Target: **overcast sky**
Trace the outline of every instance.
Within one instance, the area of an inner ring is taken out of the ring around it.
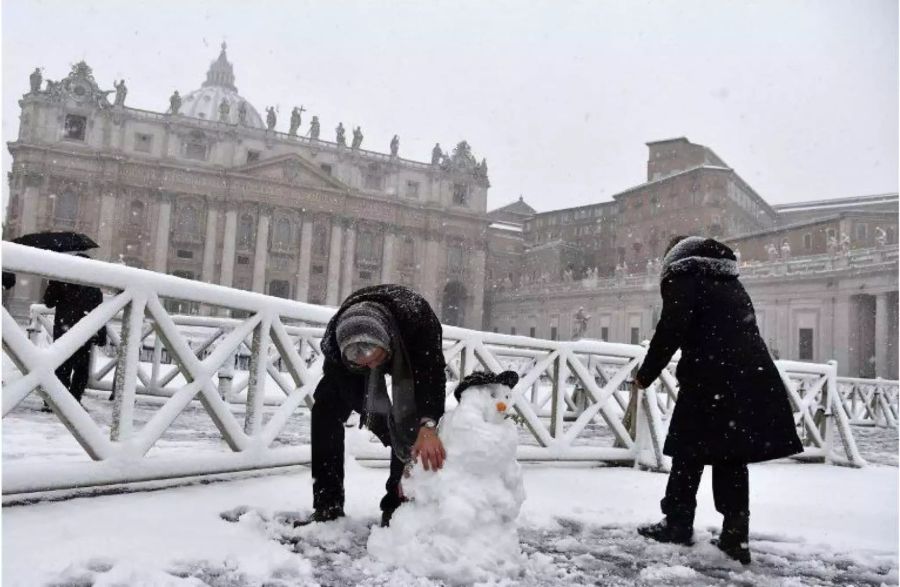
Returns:
[[[611,195],[646,180],[646,141],[681,136],[710,147],[771,203],[890,192],[898,190],[898,23],[897,0],[733,1],[431,1],[199,1],[4,0],[2,4],[3,141],[14,140],[18,126],[18,100],[28,88],[28,74],[39,65],[47,78],[61,79],[78,60],[87,60],[101,86],[112,89],[113,80],[124,77],[129,89],[127,105],[164,112],[173,89],[186,93],[199,87],[225,39],[239,92],[262,113],[268,104],[280,107],[279,130],[286,130],[291,106],[304,104],[304,133],[311,113],[320,116],[324,138],[332,139],[336,123],[363,127],[365,148],[386,151],[393,133],[401,136],[400,156],[427,161],[436,140],[447,148],[466,138],[478,158],[487,157],[492,184],[488,207],[497,207],[522,196],[539,211],[609,200]]]

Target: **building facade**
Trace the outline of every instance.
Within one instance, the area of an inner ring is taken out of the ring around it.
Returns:
[[[95,258],[307,302],[335,305],[356,288],[382,282],[406,283],[422,292],[446,323],[481,328],[487,245],[486,197],[489,184],[485,161],[477,162],[465,140],[448,154],[435,149],[429,163],[400,157],[398,138],[391,145],[389,154],[362,149],[362,129],[355,128],[350,146],[341,123],[332,140],[326,140],[316,117],[305,134],[300,127],[302,113],[294,109],[288,133],[275,131],[277,113],[268,108],[266,120],[238,92],[224,45],[201,87],[185,95],[173,94],[167,112],[154,112],[127,107],[124,81],[116,87],[114,104],[97,84],[87,63],[78,63],[62,81],[42,80],[38,71],[31,75],[32,89],[22,98],[19,137],[8,145],[13,158],[5,239],[40,230],[76,230],[93,236],[100,246]],[[39,294],[25,285],[13,291],[12,307],[25,306]],[[183,312],[205,311],[185,306]]]

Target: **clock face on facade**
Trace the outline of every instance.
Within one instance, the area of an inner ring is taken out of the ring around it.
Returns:
[[[83,101],[87,99],[90,94],[90,88],[85,84],[81,82],[75,82],[71,88],[71,93],[75,100],[79,101]]]

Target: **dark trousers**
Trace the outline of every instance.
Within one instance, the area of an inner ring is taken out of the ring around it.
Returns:
[[[55,372],[56,375],[77,401],[81,401],[84,392],[86,388],[89,376],[91,357],[91,344],[87,344],[81,347],[58,368]]]
[[[344,424],[352,411],[362,412],[363,398],[347,397],[333,389],[326,389],[316,393],[311,418],[311,449],[313,488],[313,506],[316,511],[328,511],[344,508]],[[400,486],[404,465],[391,450],[390,475],[386,484],[386,494],[382,499],[380,505],[382,511],[393,512],[401,503]]]
[[[668,479],[665,496],[661,502],[662,511],[672,522],[685,525],[693,525],[694,515],[696,507],[696,495],[704,467],[703,463],[675,457],[672,463],[672,468]],[[749,513],[749,489],[747,464],[743,463],[712,464],[714,502],[717,511],[727,518]]]

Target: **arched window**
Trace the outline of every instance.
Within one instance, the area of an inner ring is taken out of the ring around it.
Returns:
[[[177,221],[177,227],[179,233],[193,235],[198,234],[199,228],[198,223],[197,212],[194,206],[188,205],[181,208]]]
[[[131,225],[142,225],[144,222],[145,207],[144,203],[138,200],[133,200],[130,205],[129,215],[128,220]]]
[[[254,222],[253,217],[248,214],[241,215],[239,226],[238,237],[239,246],[243,248],[252,248],[254,235]]]
[[[57,222],[74,223],[77,217],[78,205],[78,197],[69,190],[57,196],[54,211],[54,217]]]
[[[313,251],[318,255],[327,255],[328,245],[327,241],[328,237],[328,231],[327,226],[322,223],[316,223],[314,228],[313,237]]]
[[[448,271],[452,273],[459,273],[463,271],[464,253],[462,243],[458,241],[448,243],[447,255],[448,253]]]
[[[276,224],[273,239],[274,246],[278,249],[285,250],[289,248],[291,243],[291,223],[289,219],[285,218],[280,218]]]
[[[402,243],[400,255],[401,263],[406,266],[411,266],[415,265],[415,242],[412,237],[405,237]]]

